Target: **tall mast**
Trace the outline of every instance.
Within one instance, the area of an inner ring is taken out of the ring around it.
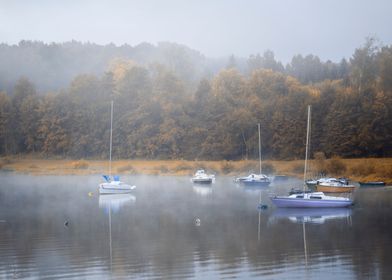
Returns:
[[[311,119],[310,121],[311,113],[311,107],[312,106],[308,105],[308,112],[307,125],[307,129],[306,146],[305,161],[304,172],[304,192],[305,190],[306,183],[305,182],[306,181],[307,165],[308,156],[309,150],[308,152],[309,147],[310,137],[310,129]]]
[[[260,130],[260,123],[258,123],[258,129],[259,145],[259,168],[260,172],[259,174],[263,173],[262,172],[261,161],[261,145]]]
[[[110,143],[109,160],[109,176],[111,176],[111,169],[112,153],[112,135],[113,119],[113,101],[111,101],[111,115],[110,132]]]

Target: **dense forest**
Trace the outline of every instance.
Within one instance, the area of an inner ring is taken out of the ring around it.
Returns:
[[[378,46],[371,37],[348,58],[337,63],[329,61],[324,62],[314,55],[297,55],[285,66],[276,60],[272,51],[251,55],[247,60],[232,56],[225,59],[210,59],[182,45],[163,43],[156,45],[142,44],[135,47],[110,45],[104,46],[74,42],[59,44],[23,41],[16,45],[0,44],[0,155],[31,154],[49,157],[56,156],[78,158],[104,158],[108,157],[110,122],[110,101],[114,100],[113,158],[182,159],[235,159],[256,158],[258,154],[258,142],[257,123],[261,124],[262,156],[267,159],[304,158],[306,127],[306,106],[312,104],[312,126],[311,153],[322,152],[328,157],[334,155],[345,157],[392,156],[392,46]]]

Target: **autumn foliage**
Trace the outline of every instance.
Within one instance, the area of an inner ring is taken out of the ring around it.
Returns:
[[[372,41],[367,41],[365,45],[357,49],[349,61],[344,60],[340,63],[322,62],[315,56],[297,56],[285,67],[274,60],[273,54],[267,52],[262,56],[250,56],[247,69],[235,65],[235,61],[211,75],[194,75],[199,79],[192,79],[193,60],[187,60],[186,66],[177,61],[143,64],[125,58],[112,60],[104,74],[84,74],[76,76],[64,89],[49,93],[38,92],[30,77],[19,78],[12,90],[0,92],[0,155],[28,154],[33,153],[46,157],[97,158],[103,159],[108,158],[110,121],[110,101],[114,100],[113,159],[156,159],[215,160],[258,159],[258,142],[257,123],[261,124],[262,159],[303,159],[305,152],[306,120],[306,107],[312,104],[312,121],[311,154],[322,151],[327,159],[335,155],[343,157],[392,157],[392,47],[375,48]],[[172,60],[179,53],[178,59],[184,59],[188,56],[182,48],[176,48],[171,53]],[[232,166],[229,160],[220,167],[223,172],[231,172]],[[165,172],[162,168],[156,172]]]

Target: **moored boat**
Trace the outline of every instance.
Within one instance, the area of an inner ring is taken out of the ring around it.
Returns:
[[[110,142],[109,147],[110,145],[109,154],[109,175],[103,175],[105,182],[99,184],[99,193],[102,194],[120,194],[129,193],[135,189],[137,187],[125,183],[120,181],[119,176],[113,176],[113,180],[111,177],[111,173],[112,169],[111,167],[112,157],[112,143],[113,121],[113,101],[111,101],[111,113],[110,134]]]
[[[382,187],[386,185],[385,182],[381,181],[372,181],[368,182],[358,182],[361,188],[362,187]]]
[[[253,173],[249,175],[248,176],[235,178],[234,182],[245,184],[243,185],[250,186],[268,186],[271,182],[270,178],[266,175],[262,174],[261,155],[261,145],[260,128],[260,124],[258,124],[258,128],[259,148],[259,168],[260,172],[259,174],[255,174]]]
[[[263,174],[251,174],[245,177],[236,178],[235,181],[243,184],[249,186],[267,186],[270,184],[270,180],[269,177]]]
[[[321,177],[323,178],[315,179],[309,179],[305,181],[305,182],[309,189],[310,188],[315,190],[317,185],[323,183],[327,183],[333,181],[337,181],[344,185],[348,185],[349,181],[347,178],[340,178],[338,179],[330,177]]]
[[[320,182],[316,185],[316,188],[318,192],[331,193],[349,193],[354,191],[356,187],[353,185],[349,185],[337,179],[331,178],[330,179],[326,181]]]
[[[328,208],[347,207],[353,204],[352,200],[348,198],[344,197],[327,196],[322,192],[313,192],[311,193],[302,193],[294,194],[287,196],[275,196],[271,197],[272,202],[278,207],[293,208]]]
[[[215,176],[214,175],[210,175],[206,173],[203,169],[199,169],[201,170],[197,170],[195,174],[191,179],[192,182],[198,184],[210,184],[215,180]]]
[[[132,192],[136,187],[137,186],[132,186],[119,180],[119,176],[114,176],[113,180],[108,176],[107,175],[103,175],[104,179],[105,177],[106,182],[99,184],[99,193],[102,194],[123,194]]]

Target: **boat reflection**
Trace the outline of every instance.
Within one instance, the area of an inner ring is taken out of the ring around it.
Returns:
[[[109,249],[110,267],[110,271],[112,271],[113,262],[112,233],[112,212],[117,213],[120,209],[120,208],[127,204],[130,204],[135,202],[136,201],[136,197],[134,195],[130,194],[109,194],[105,195],[100,195],[99,198],[99,208],[104,209],[108,214],[109,237]]]
[[[134,195],[130,194],[108,194],[106,195],[100,195],[99,198],[99,208],[102,208],[108,210],[110,209],[113,212],[118,212],[122,206],[123,207],[125,205],[134,203],[136,201],[136,197]]]
[[[294,223],[300,223],[304,222],[307,223],[320,224],[324,224],[326,221],[340,219],[351,219],[352,210],[349,208],[320,208],[310,209],[302,208],[304,209],[296,208],[298,209],[292,208],[294,209],[286,208],[278,208],[272,213],[270,217],[270,221],[275,221],[275,220],[287,218]]]
[[[211,194],[212,192],[212,187],[209,185],[197,185],[199,186],[193,185],[193,191],[197,194],[203,196],[207,196]]]

